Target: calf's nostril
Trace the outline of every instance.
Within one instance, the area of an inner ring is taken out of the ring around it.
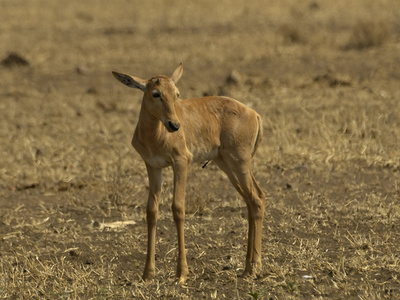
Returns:
[[[177,124],[172,123],[174,122],[169,121],[168,124],[171,130],[176,131],[180,128],[180,124],[179,123]]]

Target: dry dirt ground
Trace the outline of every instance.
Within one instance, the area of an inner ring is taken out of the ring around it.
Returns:
[[[76,1],[0,1],[0,298],[9,299],[225,299],[398,299],[400,295],[400,10],[399,0],[277,1],[206,0],[202,1]],[[184,62],[184,76],[178,84],[183,98],[219,93],[234,97],[257,110],[264,120],[264,139],[254,158],[254,174],[267,194],[263,236],[263,271],[256,279],[242,278],[247,230],[245,205],[222,172],[211,163],[204,169],[194,164],[190,170],[187,199],[186,244],[190,274],[186,285],[178,285],[175,280],[176,236],[170,209],[172,190],[171,169],[165,170],[163,193],[157,236],[156,279],[148,285],[141,281],[147,241],[145,218],[147,180],[144,165],[129,143],[138,117],[141,93],[124,87],[111,76],[112,69],[146,78],[159,74],[170,74],[180,62]]]

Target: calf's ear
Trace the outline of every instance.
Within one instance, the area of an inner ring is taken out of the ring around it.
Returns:
[[[132,88],[136,88],[141,90],[144,91],[146,90],[147,81],[137,77],[130,75],[113,71],[112,73],[116,79],[125,85]]]
[[[180,65],[178,67],[173,73],[171,77],[175,84],[179,81],[183,73],[183,65],[181,62]]]

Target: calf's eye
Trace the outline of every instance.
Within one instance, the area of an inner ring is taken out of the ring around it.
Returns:
[[[160,98],[161,96],[160,92],[156,91],[153,91],[152,94],[153,97],[156,98]]]

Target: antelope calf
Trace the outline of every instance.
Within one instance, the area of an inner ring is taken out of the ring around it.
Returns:
[[[179,282],[184,282],[188,274],[188,267],[186,259],[184,237],[185,205],[185,194],[188,163],[193,162],[203,162],[214,161],[227,175],[233,185],[246,202],[248,213],[248,240],[246,262],[244,275],[251,275],[261,268],[261,246],[264,209],[264,193],[256,182],[251,170],[251,160],[262,138],[262,122],[260,116],[252,109],[232,98],[214,96],[182,100],[176,85],[183,73],[183,67],[181,63],[171,76],[156,76],[147,80],[121,73],[112,72],[116,79],[128,87],[139,89],[144,92],[138,121],[131,144],[141,156],[146,165],[149,181],[149,193],[146,212],[147,216],[148,235],[147,256],[143,277],[146,282],[155,276],[155,247],[156,227],[162,181],[162,169],[171,165],[174,173],[174,189],[172,206],[173,218],[176,225],[178,238],[178,252],[177,275]]]

